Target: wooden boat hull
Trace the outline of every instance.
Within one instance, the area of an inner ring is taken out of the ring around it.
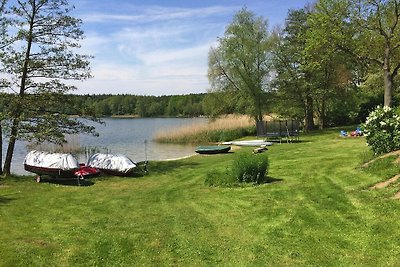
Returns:
[[[75,172],[79,169],[64,170],[56,168],[52,168],[40,167],[24,164],[24,168],[25,170],[36,174],[39,176],[47,175],[53,178],[76,178]]]
[[[134,169],[131,170],[127,172],[121,172],[117,170],[107,169],[103,169],[99,168],[100,172],[106,174],[106,175],[115,176],[120,176],[125,177],[132,176],[134,172]]]
[[[25,164],[24,163],[24,168],[25,170],[36,174],[39,176],[49,176],[53,178],[87,178],[94,177],[100,175],[100,171],[98,169],[89,167],[81,164],[79,169],[65,170],[58,169],[54,168],[49,168],[33,166]]]
[[[213,154],[226,153],[230,151],[231,147],[229,146],[200,146],[196,148],[195,152],[201,154]]]

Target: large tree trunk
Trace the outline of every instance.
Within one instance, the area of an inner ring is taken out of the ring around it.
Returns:
[[[314,115],[313,100],[311,96],[309,95],[307,95],[305,101],[305,120],[304,131],[307,132],[315,128],[314,119]]]
[[[388,44],[385,50],[385,55],[383,67],[384,77],[384,106],[392,107],[392,97],[393,91],[392,93],[393,81],[393,77],[391,73],[390,67],[390,47]]]
[[[15,119],[12,127],[11,132],[10,138],[8,146],[5,160],[4,164],[3,173],[5,176],[9,176],[11,173],[11,164],[14,150],[16,141],[17,139],[18,123],[17,119]]]
[[[384,70],[384,106],[392,107],[392,103],[393,85],[393,78],[389,70],[385,69]]]
[[[22,106],[19,104],[15,110],[13,117],[13,124],[11,129],[11,133],[6,155],[3,171],[4,175],[9,176],[11,173],[11,164],[18,133],[19,129],[20,120],[20,116],[22,113]],[[21,102],[25,94],[26,84],[28,77],[28,67],[30,59],[33,40],[33,36],[32,32],[33,32],[35,13],[33,13],[30,20],[29,33],[27,43],[27,47],[25,53],[24,63],[22,71],[22,75],[20,81],[20,89],[19,94],[20,100]],[[36,10],[35,4],[35,0],[32,4],[32,10]]]
[[[0,175],[3,174],[2,164],[3,160],[3,151],[2,153],[3,147],[3,140],[2,129],[1,120],[0,123]]]
[[[258,111],[256,116],[254,116],[254,118],[256,122],[256,123],[262,121],[263,121],[263,115],[261,111]]]
[[[324,129],[325,125],[325,124],[326,102],[325,98],[323,97],[319,114],[319,127],[320,129]]]

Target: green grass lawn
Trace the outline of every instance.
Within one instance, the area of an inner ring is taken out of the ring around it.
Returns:
[[[400,266],[400,201],[391,198],[400,188],[400,183],[381,189],[370,190],[370,186],[400,172],[400,168],[392,163],[391,158],[376,162],[366,169],[361,168],[362,163],[371,156],[363,138],[339,138],[337,130],[320,132],[301,137],[301,142],[292,144],[274,144],[267,152],[270,162],[269,176],[276,182],[261,185],[232,188],[207,187],[204,182],[206,175],[211,170],[224,171],[239,153],[252,153],[250,148],[237,150],[229,154],[206,156],[197,156],[184,160],[169,162],[152,162],[149,167],[150,173],[144,177],[130,178],[104,177],[90,180],[83,186],[44,182],[39,184],[34,182],[33,177],[0,179],[0,266],[9,266],[180,266]]]

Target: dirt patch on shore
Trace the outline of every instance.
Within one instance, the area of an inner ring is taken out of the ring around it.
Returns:
[[[380,156],[362,165],[363,168],[365,168],[369,166],[369,165],[373,163],[377,160],[386,158],[392,156],[397,156],[393,163],[396,164],[400,164],[400,150],[398,150]],[[398,174],[393,177],[385,181],[377,183],[370,187],[368,188],[371,189],[380,189],[385,188],[392,184],[396,182],[400,179],[400,174]],[[400,199],[400,191],[393,196],[393,199]]]
[[[378,183],[370,187],[370,189],[379,189],[384,188],[395,182],[400,178],[400,174],[397,175],[393,177],[388,180],[381,182]]]
[[[397,175],[385,181],[377,183],[369,188],[370,189],[381,189],[387,187],[391,184],[395,183],[396,181],[400,179],[400,174]],[[393,197],[393,199],[398,200],[400,199],[400,191],[398,191]]]
[[[398,192],[397,192],[393,198],[394,199],[398,200],[399,198],[400,200],[400,191]]]
[[[363,164],[362,167],[365,168],[369,166],[371,164],[377,160],[385,158],[392,156],[396,156],[398,157],[395,161],[394,163],[400,163],[400,150],[396,150],[398,151],[394,151],[380,156],[370,161]]]

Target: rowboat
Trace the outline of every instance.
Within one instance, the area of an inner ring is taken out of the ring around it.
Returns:
[[[234,141],[224,142],[221,144],[226,145],[244,146],[252,146],[257,147],[266,146],[270,146],[274,143],[262,140],[243,140],[241,141]]]
[[[24,160],[24,170],[37,174],[36,181],[40,182],[42,176],[46,175],[55,178],[77,178],[75,172],[79,170],[80,166],[78,162],[75,157],[70,154],[56,153],[51,153],[40,151],[33,150],[29,152],[26,156]]]
[[[222,153],[226,153],[232,148],[229,146],[198,146],[195,150],[196,153],[203,154],[215,154]]]
[[[128,176],[132,175],[134,171],[137,166],[137,164],[130,159],[124,155],[120,154],[115,154],[117,155],[109,154],[97,153],[90,156],[88,160],[86,165],[90,167],[98,169],[102,172],[109,175],[118,176]]]

